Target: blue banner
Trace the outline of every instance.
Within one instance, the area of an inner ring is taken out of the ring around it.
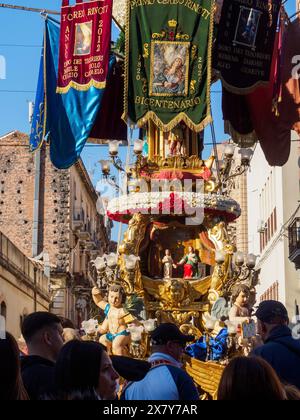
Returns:
[[[67,93],[62,95],[56,93],[58,69],[59,49],[59,39],[60,27],[49,20],[46,20],[46,27],[44,53],[45,54],[44,65],[40,64],[44,69],[44,82],[39,83],[36,102],[35,111],[38,109],[38,104],[42,104],[43,94],[45,97],[45,112],[43,120],[43,131],[50,145],[50,155],[52,163],[59,169],[65,169],[70,167],[78,160],[95,122],[102,100],[104,89],[99,89],[92,87],[87,91],[79,91],[72,89]],[[40,131],[36,130],[38,116],[38,112],[35,112],[30,145],[33,150],[37,148]],[[116,59],[113,56],[110,61],[110,69]]]
[[[32,123],[30,137],[29,142],[30,150],[33,151],[37,150],[42,144],[44,139],[45,134],[44,130],[45,126],[44,122],[45,120],[45,99],[44,76],[44,48],[43,46],[41,57],[37,88],[34,110],[32,119]],[[45,36],[44,38],[43,45],[45,45]]]

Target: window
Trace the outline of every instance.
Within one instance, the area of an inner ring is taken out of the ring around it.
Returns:
[[[0,306],[0,315],[4,317],[6,320],[7,312],[7,307],[4,301],[3,301]]]
[[[274,283],[273,282],[272,286],[267,289],[260,298],[260,302],[262,302],[268,300],[273,300],[278,301],[279,299],[279,283],[278,281]]]

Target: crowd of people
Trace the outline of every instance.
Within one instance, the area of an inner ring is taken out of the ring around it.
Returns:
[[[82,341],[70,325],[63,324],[60,318],[53,314],[45,312],[37,312],[27,316],[22,325],[22,334],[26,343],[26,354],[22,353],[14,337],[7,332],[5,338],[0,340],[0,400],[122,400],[133,401],[144,400],[195,401],[199,400],[198,390],[192,379],[183,368],[181,361],[187,343],[193,338],[182,333],[176,325],[167,323],[159,325],[151,335],[152,353],[148,361],[137,360],[122,356],[110,356],[102,344],[92,341]],[[225,368],[220,383],[217,395],[217,400],[300,400],[300,342],[292,337],[286,308],[279,302],[268,301],[261,303],[256,313],[258,324],[258,332],[264,344],[253,351],[249,357],[234,357]]]

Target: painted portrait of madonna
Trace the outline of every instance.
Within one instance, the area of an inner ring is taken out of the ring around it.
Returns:
[[[151,45],[151,71],[150,94],[152,96],[187,96],[188,92],[188,78],[189,56],[189,52],[190,42],[153,41]]]

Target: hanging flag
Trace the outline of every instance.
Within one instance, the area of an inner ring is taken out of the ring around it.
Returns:
[[[63,0],[62,6],[61,17],[60,48],[57,92],[63,94],[67,93],[72,88],[82,91],[88,90],[92,86],[101,89],[105,87],[108,70],[111,35],[112,5],[112,0],[97,0],[86,2],[82,2],[82,0],[77,0],[75,5],[69,6],[69,0]]]
[[[226,89],[231,92],[239,94],[245,94],[251,92],[259,85],[266,84],[269,82],[274,45],[279,13],[281,6],[281,0],[259,0],[255,1],[251,0],[224,0],[222,10],[215,50],[213,67],[220,72],[222,81]]]
[[[213,34],[213,0],[198,0],[166,1],[155,0],[147,1],[129,0],[128,5],[128,19],[126,27],[126,46],[125,105],[124,120],[129,120],[141,127],[151,120],[163,131],[169,131],[175,128],[180,122],[184,122],[191,130],[198,132],[211,122],[210,105],[211,61],[211,54]]]
[[[42,144],[44,140],[45,132],[45,100],[44,77],[44,48],[42,48],[38,80],[35,102],[33,115],[32,120],[31,131],[29,141],[29,146],[31,151],[37,150]],[[43,46],[45,42],[45,36],[44,39]]]
[[[119,93],[124,91],[124,68],[122,62],[117,62],[113,70],[109,74],[100,110],[95,123],[89,137],[92,139],[96,139],[96,143],[99,139],[104,140],[119,140],[126,143],[127,141],[127,126],[122,119],[123,105],[123,95]]]
[[[80,157],[82,150],[99,115],[102,99],[105,89],[98,89],[92,86],[88,91],[79,91],[71,88],[68,93],[63,95],[56,93],[58,68],[59,44],[59,26],[52,22],[49,17],[46,22],[44,49],[43,72],[40,73],[36,104],[35,108],[38,110],[37,104],[42,104],[44,98],[44,113],[41,117],[36,116],[33,120],[32,134],[30,140],[30,145],[33,150],[40,145],[44,138],[46,137],[50,144],[50,155],[52,163],[59,169],[65,169],[73,165]],[[109,66],[111,70],[115,63],[115,58],[111,57]],[[35,132],[39,134],[38,141],[34,139]],[[40,123],[36,124],[37,118],[41,118]],[[45,136],[40,133],[45,133]]]
[[[252,147],[258,140],[251,117],[249,107],[247,101],[247,95],[239,95],[228,91],[223,86],[222,91],[222,108],[224,123],[224,132],[229,135],[232,139],[239,147],[244,148]]]
[[[295,129],[300,138],[300,85],[299,80],[293,72],[294,66],[293,62],[300,54],[300,22],[298,18],[294,22],[290,22],[284,26],[283,39],[281,42],[282,30],[279,35],[278,46],[274,53],[273,74],[269,88],[260,88],[248,96],[247,100],[249,104],[250,114],[261,144],[262,149],[268,162],[272,166],[283,166],[289,159],[291,147],[291,130]],[[274,109],[274,103],[278,103],[276,109]],[[277,77],[280,82],[278,87]]]

